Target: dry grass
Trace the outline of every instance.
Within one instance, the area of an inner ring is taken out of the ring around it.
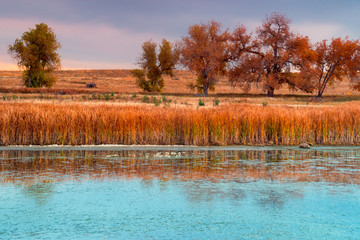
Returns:
[[[143,106],[124,106],[112,104],[38,103],[14,102],[0,102],[0,145],[44,145],[53,144],[68,145],[91,144],[150,144],[171,145],[175,144],[194,145],[257,145],[265,144],[286,145],[294,145],[303,142],[310,142],[314,144],[339,145],[349,145],[360,144],[360,104],[348,104],[335,107],[305,107],[254,106],[245,104],[208,108],[178,108]]]
[[[174,79],[167,78],[163,95],[147,95],[137,88],[129,70],[78,70],[57,72],[58,80],[53,88],[28,89],[21,86],[21,71],[0,71],[0,90],[2,94],[0,104],[0,145],[19,144],[110,144],[184,144],[207,145],[264,144],[294,145],[303,142],[310,142],[318,144],[359,144],[359,117],[360,108],[357,104],[360,99],[360,94],[349,90],[349,82],[344,81],[329,88],[321,102],[313,101],[312,95],[289,91],[286,87],[275,92],[278,97],[268,98],[263,95],[261,89],[255,88],[248,94],[243,93],[241,89],[234,89],[229,86],[225,78],[218,82],[215,93],[207,99],[197,96],[187,88],[188,83],[192,82],[195,76],[186,71],[177,70]],[[85,89],[85,83],[95,82],[99,86],[95,89]],[[205,107],[199,107],[200,99],[205,103]],[[355,101],[344,106],[343,102]],[[59,90],[66,95],[58,95]],[[217,100],[220,106],[214,106]]]
[[[21,75],[21,71],[0,71],[0,92],[24,92],[28,93],[32,91],[36,93],[40,92],[45,93],[47,92],[52,93],[61,90],[66,90],[73,93],[96,92],[109,92],[113,91],[117,93],[139,93],[142,91],[135,85],[135,81],[131,75],[129,70],[67,70],[56,72],[58,80],[52,89],[35,89],[31,90],[27,89],[22,86]],[[187,87],[189,83],[194,82],[196,77],[195,75],[187,71],[181,70],[176,70],[174,78],[165,77],[165,87],[163,92],[166,94],[179,95],[188,95],[195,94]],[[349,81],[345,81],[341,82],[335,82],[333,86],[328,86],[325,95],[360,95],[359,92],[351,90],[349,86]],[[245,93],[241,89],[231,87],[228,83],[227,79],[225,77],[218,80],[215,92],[209,92],[212,94],[218,94],[223,95],[225,94],[236,95]],[[285,87],[275,91],[275,94],[285,95],[284,94],[313,96],[305,93],[301,92],[293,92]],[[266,93],[260,88],[254,86],[252,90],[248,93],[253,94],[259,94]],[[86,89],[85,84],[92,82],[97,84],[97,89]]]
[[[68,70],[56,72],[58,79],[54,87],[50,89],[45,88],[31,89],[22,86],[20,71],[0,71],[0,100],[11,101],[27,101],[31,100],[52,101],[93,102],[114,102],[126,105],[154,105],[153,97],[159,100],[165,96],[168,101],[165,105],[163,101],[159,106],[164,106],[192,108],[199,106],[200,99],[204,102],[206,108],[213,106],[215,101],[218,101],[220,105],[231,105],[241,103],[260,105],[266,104],[271,106],[276,105],[311,106],[334,105],[345,102],[360,101],[360,92],[352,91],[349,85],[349,81],[340,82],[328,87],[321,101],[317,101],[312,94],[305,94],[302,92],[293,92],[286,88],[276,90],[274,98],[267,98],[262,89],[255,86],[249,93],[244,93],[241,89],[230,87],[225,77],[220,79],[216,86],[215,92],[211,92],[208,98],[201,97],[187,87],[189,83],[194,82],[195,76],[187,71],[177,70],[173,79],[166,77],[165,80],[166,85],[162,94],[150,94],[142,92],[135,84],[135,80],[130,76],[130,70]],[[92,89],[85,88],[86,83],[95,82],[98,88]],[[150,98],[150,101],[144,101],[145,98]]]

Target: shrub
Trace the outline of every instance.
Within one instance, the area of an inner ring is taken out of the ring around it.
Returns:
[[[148,103],[150,99],[147,95],[143,96],[142,101],[142,102],[147,103]]]
[[[201,106],[205,106],[205,103],[201,100],[203,99],[199,99],[198,105]]]

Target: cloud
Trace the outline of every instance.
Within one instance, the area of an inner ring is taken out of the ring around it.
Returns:
[[[135,64],[133,64],[126,62],[117,62],[111,63],[107,62],[95,61],[87,61],[79,60],[81,61],[71,60],[66,60],[62,61],[62,69],[65,70],[87,69],[133,69],[137,67]]]
[[[131,22],[129,26],[117,26],[110,23],[102,22],[98,22],[93,19],[90,21],[82,21],[73,23],[54,20],[44,21],[53,29],[62,45],[62,49],[58,50],[61,56],[63,69],[94,69],[135,68],[137,58],[141,52],[141,46],[143,42],[151,39],[159,43],[163,37],[173,42],[181,37],[173,33],[178,30],[168,31],[165,33],[154,32],[155,26],[152,30],[146,29],[132,28]],[[35,18],[37,17],[22,19],[1,17],[0,20],[0,42],[0,69],[16,69],[16,65],[7,52],[8,45],[12,43],[30,28],[32,28],[38,23],[42,22],[41,18]],[[304,21],[291,24],[291,28],[297,32],[304,35],[308,35],[313,42],[340,36],[344,38],[347,34],[352,39],[351,31],[343,25],[338,23],[324,22],[314,22]],[[244,24],[250,31],[254,31],[261,23],[261,19],[249,18],[230,17],[225,23],[224,28],[229,27],[231,31],[238,24]],[[170,19],[167,21],[165,16],[157,16],[164,23],[161,25],[174,25],[177,21],[183,24],[192,16],[184,14],[178,20]],[[183,26],[181,30],[182,34],[186,34],[186,26]],[[146,24],[151,25],[152,21],[149,20]]]
[[[290,23],[290,29],[302,35],[308,36],[313,42],[317,42],[326,39],[330,40],[334,37],[344,37],[348,36],[351,37],[351,31],[346,27],[340,24],[336,23],[321,23],[305,22],[300,23]],[[241,18],[235,18],[231,20],[233,26],[241,24],[245,26],[251,32],[256,31],[257,27],[261,26],[261,22],[260,20]]]
[[[255,32],[258,27],[261,26],[261,20],[252,19],[240,18],[234,18],[229,21],[230,26],[229,27],[232,32],[232,29],[240,25],[242,25],[246,27],[249,32]]]
[[[61,24],[54,24],[59,40],[62,44],[62,53],[64,61],[64,66],[71,68],[72,66],[67,66],[67,63],[75,62],[83,62],[82,66],[86,65],[86,63],[91,63],[88,68],[98,68],[92,64],[95,62],[101,63],[101,68],[114,68],[114,65],[120,62],[125,62],[127,66],[134,65],[141,50],[141,46],[143,42],[151,39],[157,42],[161,42],[161,37],[155,34],[143,32],[134,32],[129,30],[119,29],[102,24],[94,24],[90,25],[86,24],[67,25]],[[123,65],[118,67],[125,67]]]
[[[297,33],[308,36],[313,42],[317,42],[325,39],[329,40],[333,38],[334,37],[344,37],[348,35],[349,35],[349,31],[347,31],[346,27],[342,26],[341,24],[331,23],[314,23],[305,22],[297,24],[292,24],[292,27]]]
[[[141,51],[141,46],[143,42],[152,39],[153,41],[160,42],[162,38],[167,36],[162,36],[149,32],[138,32],[125,29],[116,28],[112,26],[102,23],[83,23],[71,24],[52,21],[45,22],[53,29],[58,39],[62,43],[62,48],[59,52],[62,58],[63,67],[68,69],[81,68],[86,68],[90,69],[99,68],[131,68],[135,67],[136,60]],[[37,23],[42,22],[35,19],[30,19],[22,20],[18,19],[0,18],[0,31],[7,34],[0,36],[0,56],[7,55],[7,49],[8,45],[30,28],[33,28]],[[10,56],[0,58],[5,62],[0,68],[7,64],[14,64],[11,60]]]
[[[0,61],[0,70],[11,70],[11,71],[15,70],[19,70],[18,66],[16,64],[7,62],[8,61]]]

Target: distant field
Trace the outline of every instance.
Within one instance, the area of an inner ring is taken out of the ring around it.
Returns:
[[[349,81],[340,82],[328,87],[321,102],[317,101],[312,97],[316,94],[309,94],[299,91],[291,91],[285,87],[275,91],[275,98],[267,98],[264,91],[260,87],[254,86],[249,93],[245,93],[239,88],[234,88],[228,84],[226,78],[222,78],[218,81],[215,91],[210,93],[210,98],[204,98],[197,94],[188,87],[189,83],[194,82],[195,75],[187,71],[181,70],[176,70],[174,78],[165,77],[165,87],[162,94],[150,94],[144,92],[136,86],[135,81],[130,74],[130,70],[67,70],[56,72],[58,79],[53,88],[29,89],[22,86],[21,75],[21,71],[0,71],[0,100],[20,100],[33,99],[48,100],[95,101],[107,101],[131,104],[156,103],[166,95],[166,104],[172,106],[197,106],[200,99],[204,102],[206,107],[213,106],[216,99],[219,105],[235,103],[262,104],[308,105],[329,104],[331,105],[348,101],[360,101],[360,92],[351,90]],[[98,87],[94,89],[89,89],[84,86],[93,81]],[[59,92],[65,93],[65,95],[58,95]],[[160,105],[165,103],[162,100]]]
[[[140,93],[141,91],[135,84],[135,80],[131,75],[129,70],[68,70],[64,71],[60,71],[56,73],[58,79],[55,85],[52,89],[56,90],[65,89],[71,89],[81,91],[90,91],[109,92],[113,91],[117,93]],[[188,88],[188,84],[194,81],[195,75],[187,71],[181,70],[176,70],[174,79],[165,76],[165,87],[162,93],[171,94],[190,94],[194,93]],[[22,71],[0,71],[0,87],[3,88],[16,90],[20,88],[23,88],[21,78]],[[329,86],[325,93],[327,95],[360,95],[360,93],[350,89],[348,81],[345,81]],[[239,88],[234,88],[228,84],[226,78],[221,78],[217,84],[214,92],[210,94],[240,94],[245,93]],[[294,94],[307,95],[311,96],[311,94],[306,94],[300,91],[290,91],[285,87],[274,92],[277,94]],[[86,89],[85,84],[92,82],[97,83],[97,89]],[[255,86],[249,93],[258,94],[264,93],[262,89]]]

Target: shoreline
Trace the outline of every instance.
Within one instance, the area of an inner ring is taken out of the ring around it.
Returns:
[[[182,150],[185,151],[197,150],[202,151],[206,150],[213,151],[219,150],[230,151],[257,150],[261,151],[266,150],[288,150],[311,151],[319,151],[339,149],[340,150],[360,150],[360,145],[319,145],[313,146],[308,149],[303,149],[298,146],[290,145],[278,145],[266,146],[244,145],[218,146],[207,146],[185,145],[141,145],[103,144],[101,145],[18,145],[0,146],[0,151],[11,151],[15,150],[28,151],[41,151],[64,150],[90,150],[99,151],[103,150],[105,151],[144,150],[173,151],[171,150],[180,151]]]

